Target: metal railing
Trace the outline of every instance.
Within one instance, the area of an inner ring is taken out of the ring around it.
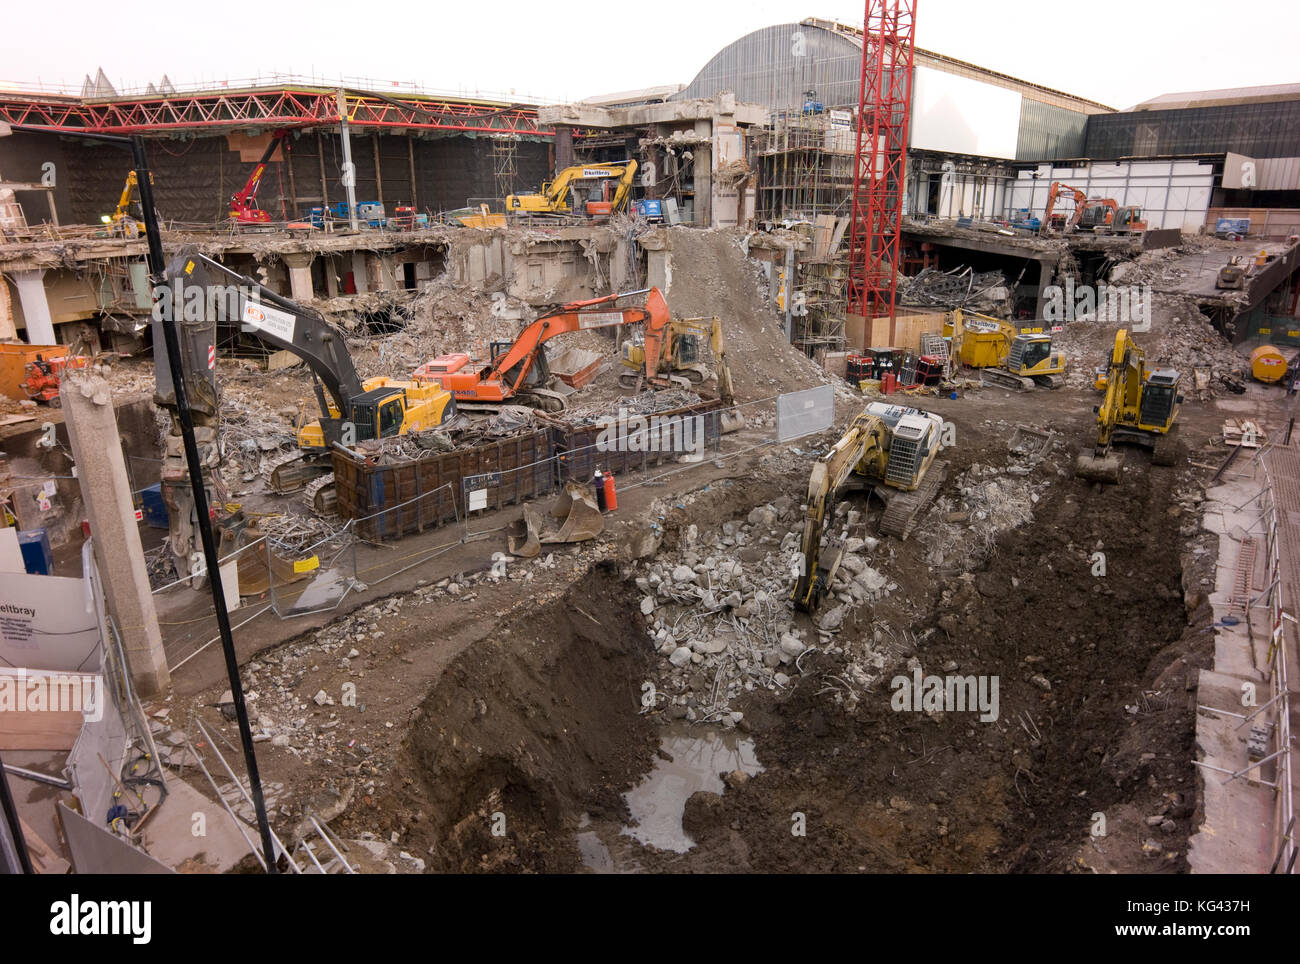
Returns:
[[[1297,856],[1294,838],[1293,757],[1290,728],[1289,688],[1286,635],[1284,621],[1293,619],[1283,609],[1282,574],[1279,539],[1279,517],[1271,474],[1266,457],[1260,460],[1265,476],[1265,493],[1262,500],[1266,545],[1267,573],[1267,589],[1261,594],[1263,604],[1267,607],[1270,621],[1269,664],[1270,702],[1275,701],[1273,734],[1274,740],[1273,750],[1278,761],[1275,806],[1276,855],[1270,872],[1291,873]]]

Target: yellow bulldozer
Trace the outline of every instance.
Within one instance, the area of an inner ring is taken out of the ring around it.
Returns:
[[[1120,481],[1121,461],[1111,448],[1117,442],[1135,443],[1152,449],[1152,463],[1163,466],[1173,465],[1177,458],[1176,421],[1182,401],[1180,372],[1163,366],[1147,370],[1144,351],[1131,340],[1126,329],[1118,329],[1107,370],[1105,394],[1101,403],[1094,408],[1098,427],[1098,437],[1093,452],[1080,454],[1076,464],[1076,475],[1090,481],[1113,483]]]

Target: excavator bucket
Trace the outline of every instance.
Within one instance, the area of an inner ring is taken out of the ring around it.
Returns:
[[[1098,456],[1090,452],[1081,452],[1076,461],[1075,473],[1077,477],[1090,481],[1113,484],[1118,483],[1121,469],[1121,461],[1118,454],[1112,451],[1103,456]]]
[[[508,548],[512,554],[525,558],[533,558],[539,555],[541,546],[540,537],[543,521],[540,513],[530,505],[525,505],[521,519],[514,523],[507,534]]]
[[[591,539],[603,531],[604,521],[590,487],[574,482],[568,482],[551,511],[552,517],[564,520],[557,531],[542,535],[540,540],[542,544],[576,542]]]
[[[725,408],[720,411],[720,434],[726,434],[738,431],[745,427],[745,420],[743,415],[739,408]]]

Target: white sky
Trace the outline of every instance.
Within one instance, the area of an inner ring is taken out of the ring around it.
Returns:
[[[674,0],[574,6],[559,0],[489,0],[478,4],[399,0],[372,5],[340,0],[314,2],[129,6],[96,0],[63,0],[52,9],[36,3],[8,4],[0,47],[0,82],[79,83],[101,65],[115,86],[142,86],[166,73],[178,85],[211,79],[241,79],[277,71],[404,81],[449,91],[511,92],[557,101],[666,83],[688,83],[717,50],[754,29],[813,16],[861,25],[863,3],[843,0],[759,0],[738,3]],[[1293,0],[1261,0],[1238,6],[1218,0],[1101,0],[1058,6],[1029,0],[917,0],[917,46],[1123,109],[1163,92],[1300,82],[1296,51],[1300,35],[1300,4]],[[56,40],[42,48],[37,39],[49,33]]]

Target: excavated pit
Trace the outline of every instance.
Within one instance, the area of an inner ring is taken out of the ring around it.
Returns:
[[[635,578],[684,549],[685,530],[713,531],[784,495],[799,501],[804,480],[793,473],[711,485],[668,509],[658,558],[630,566],[607,561],[459,656],[428,694],[411,724],[399,767],[409,778],[381,805],[405,831],[404,847],[426,859],[428,871],[641,872],[942,872],[1183,871],[1198,804],[1193,742],[1195,669],[1211,656],[1202,581],[1210,554],[1191,555],[1197,543],[1195,483],[1189,475],[1129,453],[1118,485],[1101,487],[1074,478],[1070,470],[1078,439],[1070,437],[1024,476],[1038,499],[1030,522],[1001,533],[968,573],[934,562],[930,540],[887,543],[877,563],[899,586],[891,595],[855,607],[833,635],[804,622],[812,645],[788,685],[747,690],[731,702],[744,716],[734,730],[673,720],[662,697],[653,712],[642,713],[645,684],[671,695],[673,670],[649,637]],[[997,719],[981,721],[977,713],[897,711],[891,680],[914,671],[999,679]],[[981,483],[1010,467],[1003,430],[969,427],[956,466],[964,472],[982,462]],[[850,659],[871,647],[892,656],[871,685],[850,694]],[[1106,575],[1094,575],[1096,552],[1105,553]],[[934,508],[929,522],[939,526],[944,508]],[[1106,835],[1093,835],[1101,814]]]

